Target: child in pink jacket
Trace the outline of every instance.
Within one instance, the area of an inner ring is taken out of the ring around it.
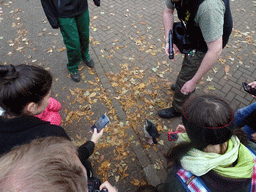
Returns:
[[[49,104],[45,110],[40,114],[39,115],[35,115],[35,116],[44,121],[47,121],[51,123],[49,124],[58,125],[58,127],[61,123],[61,117],[59,113],[59,112],[61,108],[61,104],[55,99],[51,97],[49,99]]]

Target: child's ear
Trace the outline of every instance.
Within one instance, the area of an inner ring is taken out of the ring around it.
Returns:
[[[34,114],[36,111],[38,106],[35,102],[31,102],[27,104],[24,110],[26,111],[24,112],[30,112],[28,113]]]

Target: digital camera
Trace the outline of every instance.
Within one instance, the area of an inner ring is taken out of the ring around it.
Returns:
[[[108,192],[108,190],[106,189],[99,190],[99,188],[101,184],[101,182],[98,178],[94,177],[92,178],[88,178],[88,192]]]

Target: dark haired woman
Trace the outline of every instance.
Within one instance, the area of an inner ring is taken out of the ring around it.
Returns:
[[[49,98],[51,93],[52,77],[50,73],[44,69],[40,67],[22,64],[17,66],[9,65],[0,65],[0,105],[4,112],[0,119],[0,156],[9,151],[16,146],[28,143],[37,138],[41,138],[51,136],[55,136],[64,137],[70,140],[70,139],[63,128],[59,126],[53,125],[34,116],[39,114],[45,110],[49,103]],[[90,165],[87,160],[94,150],[94,145],[102,135],[103,131],[98,134],[95,128],[93,135],[92,133],[91,141],[88,141],[78,148],[78,154],[81,161],[86,167],[89,175]]]
[[[241,143],[238,137],[234,134],[235,130],[235,126],[233,124],[233,111],[226,102],[216,96],[206,95],[195,97],[189,100],[184,104],[183,109],[182,118],[184,126],[183,129],[185,133],[180,133],[177,141],[177,145],[171,148],[166,155],[168,163],[171,169],[164,184],[160,187],[159,191],[185,191],[181,183],[177,178],[177,172],[178,168],[182,168],[187,171],[191,171],[192,175],[200,177],[209,190],[213,192],[222,191],[248,191],[251,182],[254,169],[254,158],[250,151]],[[181,130],[182,126],[177,128]]]

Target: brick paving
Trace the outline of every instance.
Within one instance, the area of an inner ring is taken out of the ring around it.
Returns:
[[[165,82],[174,82],[181,67],[182,55],[176,55],[177,61],[169,60],[164,51],[164,33],[162,21],[162,13],[164,6],[164,0],[102,0],[101,7],[95,7],[93,1],[89,0],[89,8],[91,21],[90,34],[92,38],[90,46],[90,53],[95,62],[95,74],[82,70],[86,80],[94,81],[97,76],[108,95],[112,100],[119,121],[126,122],[130,114],[129,110],[124,110],[122,103],[117,99],[120,94],[118,87],[112,86],[113,81],[108,74],[121,74],[126,63],[130,70],[136,67],[142,70],[145,75],[139,82],[148,82],[150,78],[156,78],[157,83],[148,87],[153,90],[157,86],[161,87],[155,96],[167,105],[171,103],[171,94]],[[54,51],[64,46],[59,32],[49,27],[39,2],[30,1],[20,4],[18,0],[4,2],[3,10],[6,18],[0,24],[1,34],[4,38],[0,39],[1,47],[0,54],[1,58],[0,63],[17,63],[17,60],[26,63],[33,63],[49,67],[56,78],[54,92],[59,94],[58,99],[64,101],[63,105],[69,106],[65,102],[68,90],[73,88],[73,83],[70,79],[66,80],[67,72],[65,65],[67,60],[65,53]],[[227,99],[235,110],[250,104],[256,101],[244,91],[240,83],[250,82],[256,78],[256,33],[255,21],[256,7],[255,1],[231,0],[231,7],[234,23],[234,28],[228,46],[224,49],[220,59],[198,85],[196,94],[213,93]],[[163,131],[160,138],[165,144],[147,147],[141,126],[136,130],[131,128],[126,131],[128,138],[134,137],[131,147],[142,170],[149,184],[156,185],[164,181],[167,173],[165,161],[162,154],[173,144],[167,140],[167,130]],[[13,51],[15,46],[11,48],[8,40],[17,38],[21,36],[30,38],[30,46],[26,47],[27,52]],[[172,130],[181,122],[180,118],[165,120],[158,118],[158,121]],[[24,25],[16,25],[17,31],[9,25],[18,21],[12,15],[11,10],[22,13]],[[89,90],[92,87],[84,82],[75,86]],[[152,116],[156,116],[157,111],[162,108],[155,104],[152,109]],[[72,126],[67,126],[68,133],[75,137]],[[99,115],[104,108],[99,107],[95,113]],[[49,51],[52,47],[54,54]],[[227,73],[227,66],[231,67]],[[158,73],[153,72],[154,68]],[[67,115],[62,112],[63,116]]]
[[[152,68],[157,66],[157,62],[167,61],[172,71],[165,75],[166,81],[175,82],[176,78],[181,66],[182,56],[178,55],[176,61],[172,61],[168,59],[163,50],[164,34],[162,20],[162,13],[164,6],[164,2],[159,0],[148,0],[144,1],[138,0],[129,1],[113,0],[103,1],[101,8],[94,8],[91,2],[90,17],[97,16],[92,22],[91,36],[94,38],[93,41],[99,41],[100,45],[91,45],[101,65],[96,68],[97,73],[106,89],[111,88],[106,82],[106,77],[104,73],[114,72],[115,74],[120,72],[120,64],[127,63],[131,66],[138,66],[146,71],[150,72]],[[216,94],[228,100],[234,110],[248,105],[254,102],[254,99],[244,91],[241,85],[242,82],[250,82],[256,79],[256,43],[255,24],[256,4],[252,1],[234,0],[230,2],[234,23],[234,30],[231,35],[228,46],[223,51],[221,55],[221,60],[216,63],[208,74],[204,76],[202,83],[197,86],[197,94],[205,93],[211,93]],[[167,173],[164,159],[160,150],[166,151],[171,145],[167,140],[167,136],[163,134],[159,138],[165,141],[164,147],[158,147],[156,152],[153,148],[146,149],[140,144],[132,145],[135,153],[141,164],[144,172],[149,183],[156,185],[164,181]],[[140,45],[135,41],[145,38],[150,43],[156,47],[155,56],[140,49]],[[179,118],[169,121],[172,128],[182,121]],[[160,160],[163,166],[159,169],[155,169],[154,166]],[[225,71],[226,65],[231,67],[227,74]],[[122,111],[121,105],[117,105],[117,110]],[[162,92],[166,93],[166,88],[163,86]],[[209,89],[209,86],[214,86],[215,90]],[[207,77],[210,77],[211,81],[206,81]],[[126,117],[122,112],[122,119]],[[111,49],[115,51],[111,55]],[[131,134],[135,134],[131,128]],[[97,27],[97,31],[92,30]],[[120,49],[115,48],[120,45]]]

